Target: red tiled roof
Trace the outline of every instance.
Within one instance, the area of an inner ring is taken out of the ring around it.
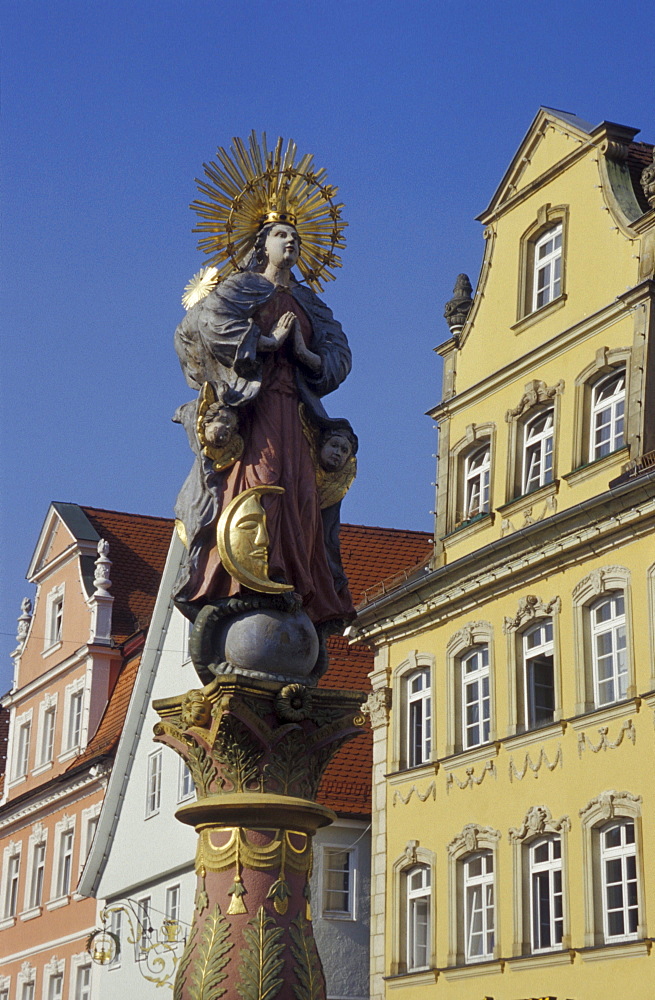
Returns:
[[[139,654],[126,661],[122,668],[99,726],[95,734],[83,752],[73,761],[68,770],[73,769],[94,759],[101,756],[114,756],[125,721],[131,695],[141,658]]]
[[[119,644],[132,634],[147,627],[150,621],[174,525],[173,519],[132,514],[85,507],[81,507],[85,514],[99,535],[109,542],[109,557],[112,561],[111,574],[114,602],[112,612],[112,633],[115,641]]]
[[[423,532],[344,524],[341,528],[341,552],[354,603],[358,603],[365,592],[384,579],[425,561],[432,551],[432,536]],[[321,783],[318,800],[342,815],[361,817],[371,815],[372,734],[368,729],[341,748],[326,770]],[[368,691],[371,686],[367,676],[373,667],[373,654],[369,647],[361,645],[350,647],[345,637],[333,636],[328,641],[330,657],[328,671],[319,683],[320,687]]]

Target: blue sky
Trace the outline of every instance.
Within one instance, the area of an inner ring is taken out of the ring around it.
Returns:
[[[424,411],[440,398],[440,368],[432,349],[448,336],[442,310],[460,270],[477,279],[484,241],[475,216],[485,208],[540,104],[572,111],[595,124],[605,119],[641,128],[644,141],[655,140],[652,93],[654,12],[647,3],[627,0],[619,7],[604,0],[487,3],[452,0],[341,0],[233,1],[5,0],[2,22],[2,306],[5,360],[2,391],[2,573],[0,691],[10,685],[10,652],[21,598],[33,590],[23,579],[50,499],[168,516],[191,459],[183,433],[169,417],[189,396],[171,345],[183,287],[204,262],[192,233],[194,180],[217,146],[255,130],[294,138],[339,187],[349,225],[343,269],[324,295],[349,335],[356,363],[348,382],[326,402],[331,414],[348,416],[360,437],[360,475],[344,505],[344,521],[431,530],[436,438]]]

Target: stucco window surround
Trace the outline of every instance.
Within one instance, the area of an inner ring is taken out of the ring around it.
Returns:
[[[14,717],[13,724],[13,738],[10,785],[18,784],[26,780],[29,767],[29,761],[32,745],[32,735],[33,709],[29,708],[24,712]]]
[[[449,481],[452,487],[448,490],[447,529],[448,533],[472,524],[490,514],[493,508],[493,479],[496,427],[494,423],[473,424],[467,426],[465,435],[456,442],[449,454]],[[480,481],[479,491],[480,499],[476,503],[476,478]],[[483,460],[485,451],[488,456],[487,462]],[[480,461],[474,469],[475,459]]]
[[[434,719],[435,711],[434,685],[435,681],[435,665],[434,656],[413,650],[408,657],[394,670],[392,685],[392,701],[395,710],[393,714],[394,722],[392,736],[392,756],[391,769],[395,771],[415,766],[421,766],[435,758],[435,733],[432,727],[430,743],[430,753],[428,759],[416,765],[411,765],[409,749],[410,737],[410,690],[412,678],[422,671],[427,671],[429,679],[428,691],[430,696],[430,707],[431,723]]]
[[[470,748],[466,744],[466,712],[464,682],[465,658],[475,649],[487,649],[490,714],[490,727],[488,739],[483,742],[492,743],[496,738],[495,713],[495,682],[493,628],[488,621],[474,621],[466,624],[451,637],[446,645],[447,667],[447,712],[446,757]],[[472,745],[483,745],[482,741]]]
[[[61,820],[55,824],[53,841],[55,854],[53,860],[50,893],[50,901],[45,905],[49,909],[54,909],[69,902],[74,887],[73,882],[76,817],[65,814]]]
[[[626,378],[624,397],[625,403],[630,397],[630,388],[629,384],[631,351],[628,347],[611,349],[604,347],[598,349],[593,361],[576,377],[574,385],[574,420],[572,466],[573,473],[589,464],[602,460],[604,456],[594,457],[592,445],[592,411],[594,400],[594,390],[609,376],[623,370]],[[625,427],[625,436],[627,442],[627,409],[624,415]]]
[[[28,838],[26,855],[27,863],[24,893],[24,909],[20,919],[28,919],[41,913],[45,892],[45,869],[48,829],[39,822],[32,827],[32,832]]]
[[[552,386],[547,386],[543,380],[533,379],[525,385],[524,391],[516,406],[506,411],[506,419],[509,431],[506,485],[506,503],[533,494],[538,490],[548,486],[555,491],[557,482],[557,462],[560,416],[560,397],[564,389],[564,381],[560,380]]]
[[[625,694],[612,702],[634,698],[636,693],[632,652],[634,644],[631,577],[629,569],[619,566],[607,566],[592,571],[579,582],[573,590],[575,676],[576,682],[576,714],[581,714],[602,707],[607,707],[607,703],[597,705],[597,696],[595,672],[597,668],[592,619],[593,609],[601,599],[619,592],[623,594],[625,627]]]
[[[0,975],[0,1000],[9,1000],[10,991],[11,987],[11,976]]]
[[[22,963],[21,968],[17,976],[17,1000],[25,1000],[25,998],[30,998],[30,1000],[35,1000],[36,996],[36,980],[37,972],[36,967],[32,966],[28,961]]]
[[[64,702],[63,723],[61,731],[61,748],[58,760],[63,761],[68,760],[81,750],[85,744],[86,717],[87,711],[85,692],[85,676],[83,675],[65,687]]]
[[[65,584],[62,582],[49,591],[46,598],[46,616],[43,654],[50,654],[61,647],[63,639],[63,625],[65,590]]]
[[[90,1000],[92,994],[93,966],[89,954],[85,952],[71,956],[71,971],[68,995],[68,1000]]]
[[[566,299],[566,269],[569,220],[569,205],[553,206],[547,203],[539,208],[536,219],[522,235],[519,248],[519,264],[517,310],[517,326],[523,328],[525,320],[536,320],[563,304]],[[553,262],[559,260],[559,278],[557,287],[550,283],[551,293],[543,305],[537,305],[537,291],[535,284],[539,279],[540,262],[537,257],[538,247],[544,243],[548,234],[554,235],[559,232],[561,241],[559,252],[554,247],[548,258]]]
[[[544,805],[529,807],[521,826],[509,829],[509,839],[513,853],[513,894],[514,926],[512,950],[513,956],[518,956],[565,950],[570,947],[568,891],[568,835],[571,829],[570,817],[564,816],[557,820],[553,819],[550,809]],[[552,944],[550,948],[534,946],[533,878],[534,874],[531,853],[534,846],[549,842],[553,843],[557,840],[560,846],[561,896],[563,916],[563,930],[561,942]]]
[[[22,843],[11,840],[5,847],[3,851],[2,876],[0,888],[1,911],[0,916],[0,930],[13,925],[15,922],[18,909],[22,847]]]
[[[36,753],[36,766],[33,772],[36,776],[52,766],[54,755],[58,693],[48,692],[40,703],[38,709],[38,732],[37,737],[38,741]]]
[[[447,902],[449,947],[448,956],[448,966],[456,966],[499,958],[500,951],[498,888],[499,882],[498,857],[498,845],[501,835],[499,830],[475,824],[467,824],[460,833],[448,844],[448,898]],[[465,895],[465,863],[475,855],[490,856],[493,875],[492,889],[493,897],[493,923],[494,941],[492,953],[478,958],[466,959],[466,906],[468,901]]]
[[[427,921],[427,944],[428,962],[421,969],[434,968],[436,963],[435,942],[435,896],[434,889],[436,882],[436,856],[433,852],[421,847],[419,841],[413,839],[407,843],[404,853],[392,864],[391,877],[391,902],[393,915],[389,974],[396,975],[420,970],[417,966],[412,968],[408,952],[409,940],[410,889],[407,876],[421,868],[426,869],[426,879],[430,888]]]
[[[324,844],[321,849],[319,881],[320,887],[321,915],[324,919],[352,921],[356,919],[357,903],[357,887],[358,855],[357,848],[338,844]]]
[[[606,942],[605,931],[605,915],[604,874],[602,869],[601,834],[611,821],[624,819],[634,824],[634,850],[636,861],[636,872],[638,919],[636,931],[632,934],[624,936],[624,940],[638,940],[648,937],[643,888],[645,884],[641,807],[642,797],[626,791],[608,790],[602,792],[579,811],[582,823],[583,843],[583,882],[585,921],[585,946],[590,947],[616,943],[613,938]]]
[[[63,1000],[64,997],[63,986],[65,975],[65,959],[58,960],[57,956],[53,955],[48,963],[44,964],[43,973],[42,1000]],[[57,989],[57,980],[59,979],[59,989]]]
[[[556,596],[545,602],[535,595],[529,594],[519,600],[517,611],[513,617],[505,616],[503,629],[507,642],[508,690],[508,736],[540,729],[550,722],[544,722],[538,725],[530,725],[530,689],[531,679],[528,672],[525,637],[535,624],[552,621],[553,693],[554,704],[552,722],[557,723],[562,719],[562,683],[560,625],[561,599]]]

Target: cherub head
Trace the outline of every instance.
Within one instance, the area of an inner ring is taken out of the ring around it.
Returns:
[[[222,449],[227,446],[237,429],[238,419],[234,410],[216,401],[208,407],[202,419],[203,432],[206,442],[209,446]]]
[[[345,427],[329,428],[321,433],[318,456],[320,465],[323,470],[330,473],[340,472],[354,453],[356,449],[354,435]]]

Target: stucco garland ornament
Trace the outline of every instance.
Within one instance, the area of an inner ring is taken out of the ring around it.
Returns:
[[[275,712],[282,721],[293,722],[298,722],[308,718],[311,712],[312,704],[311,692],[302,684],[295,683],[284,686],[275,698]]]
[[[219,281],[235,272],[243,270],[262,226],[272,222],[288,223],[295,227],[302,241],[298,266],[304,280],[315,290],[322,291],[321,280],[335,280],[331,269],[342,266],[338,251],[345,248],[344,229],[347,224],[341,217],[342,204],[335,201],[338,189],[328,183],[325,168],[315,169],[312,154],[304,154],[297,163],[297,147],[293,140],[288,141],[283,152],[284,140],[280,136],[269,152],[265,133],[259,139],[253,130],[247,143],[235,136],[229,150],[219,146],[216,153],[217,161],[203,164],[207,181],[196,179],[197,187],[206,200],[195,200],[190,206],[201,219],[194,232],[204,234],[198,243],[199,249],[210,256],[210,264],[195,275],[186,287],[182,302],[187,310],[207,295]]]

